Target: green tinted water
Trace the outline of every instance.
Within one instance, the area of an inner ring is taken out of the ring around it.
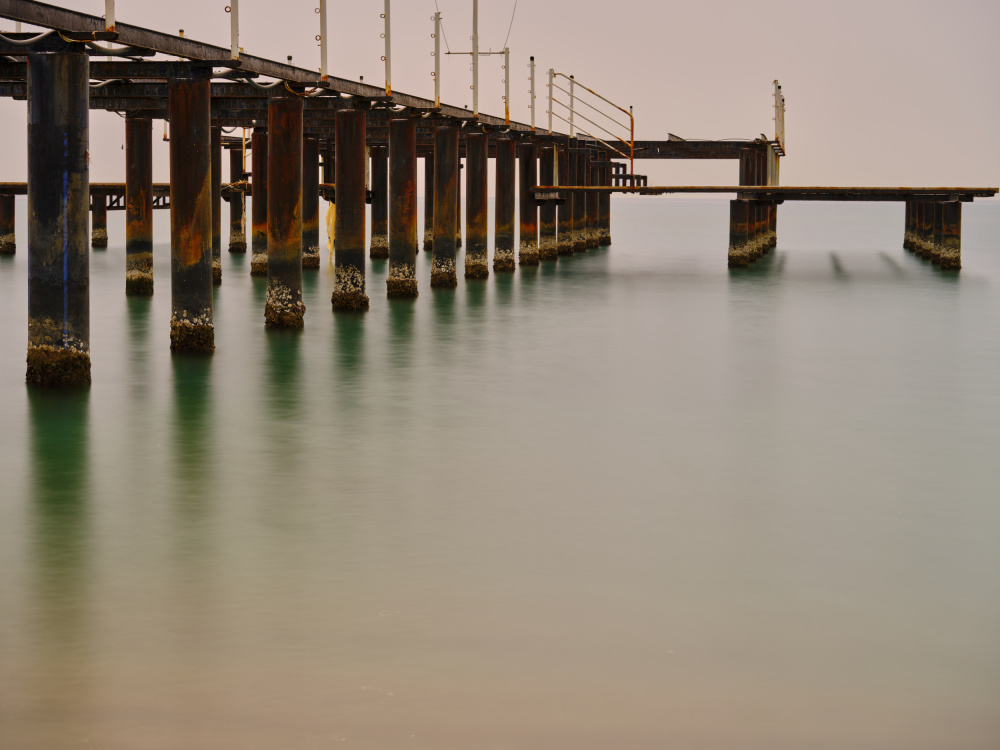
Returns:
[[[901,206],[783,205],[777,253],[746,272],[726,270],[728,203],[652,198],[614,202],[613,247],[445,291],[429,290],[430,257],[418,256],[421,296],[414,302],[385,300],[386,263],[368,268],[372,310],[364,316],[331,314],[332,268],[305,273],[306,330],[296,335],[263,329],[264,281],[249,278],[249,257],[223,255],[224,281],[216,293],[216,354],[208,360],[170,356],[167,214],[157,211],[156,293],[152,300],[125,299],[122,214],[110,215],[111,248],[91,254],[93,388],[60,395],[25,389],[27,239],[20,230],[18,255],[0,261],[0,746],[134,748],[510,748],[995,748],[1000,745],[1000,389],[1000,203],[966,205],[962,275],[944,275],[903,252]]]

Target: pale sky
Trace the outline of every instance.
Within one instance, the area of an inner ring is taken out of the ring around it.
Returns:
[[[534,54],[537,66],[537,125],[546,125],[546,71],[552,66],[635,111],[637,139],[665,139],[668,132],[687,138],[773,137],[772,80],[780,79],[787,101],[787,156],[782,163],[782,185],[1000,185],[1000,2],[900,0],[702,2],[519,0],[510,36],[512,118],[528,122],[528,57]],[[315,68],[319,65],[317,0],[241,0],[241,44],[248,53]],[[329,0],[330,74],[380,85],[384,81],[381,32],[383,0]],[[429,98],[433,96],[432,20],[435,0],[392,1],[393,89]],[[117,20],[173,33],[183,27],[188,37],[229,47],[229,21],[224,0],[117,0]],[[114,114],[91,112],[92,181],[121,181],[124,174],[124,123]],[[650,184],[734,184],[736,162],[659,161],[637,163],[637,172],[650,174]],[[514,0],[480,0],[480,50],[502,49]],[[471,50],[471,0],[436,0],[452,50]],[[448,55],[442,59],[442,99],[449,104],[471,105],[469,58]],[[501,56],[481,58],[480,109],[486,113],[503,115]],[[0,135],[7,144],[26,143],[26,103],[1,100]],[[3,152],[1,181],[26,180],[25,148],[8,146]],[[167,145],[159,140],[163,125],[156,123],[155,180],[167,181]],[[64,0],[57,5],[101,16],[104,0]]]

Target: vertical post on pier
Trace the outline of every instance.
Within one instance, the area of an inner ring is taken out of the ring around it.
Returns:
[[[320,264],[319,243],[319,149],[318,139],[304,137],[302,149],[302,268],[318,268]]]
[[[102,249],[107,248],[108,244],[107,223],[107,196],[103,194],[96,194],[91,197],[91,215],[92,219],[91,244],[94,249]]]
[[[221,174],[222,164],[222,126],[212,126],[211,131],[211,164],[212,176],[211,180],[212,196],[212,270],[213,284],[217,285],[221,284],[222,277],[221,258],[221,224],[222,202],[221,190],[222,178]]]
[[[264,128],[258,127],[253,130],[251,139],[252,161],[251,177],[252,181],[252,232],[251,243],[252,247],[250,276],[267,276],[267,222],[268,188],[267,182],[268,168],[268,131]]]
[[[487,278],[489,274],[487,235],[488,154],[489,138],[485,133],[471,133],[466,136],[466,237],[465,274],[466,278]]]
[[[460,157],[458,157],[458,165],[456,173],[456,185],[455,189],[456,195],[456,248],[462,248],[462,203],[461,199],[462,193],[462,170],[463,166]]]
[[[916,255],[920,257],[924,234],[924,202],[920,201],[915,201],[912,209],[913,219],[913,231],[910,250]]]
[[[168,86],[168,97],[171,135],[170,140],[171,287],[172,293],[171,350],[209,352],[214,350],[214,332],[212,286],[212,267],[211,138],[210,81],[207,77],[170,79]]]
[[[152,122],[151,118],[126,117],[126,295],[151,295],[153,291],[153,223],[152,190]]]
[[[424,252],[431,252],[433,245],[433,228],[434,224],[433,220],[434,206],[434,159],[433,155],[424,156],[424,225],[423,248]]]
[[[932,201],[922,201],[922,229],[917,254],[921,257],[930,260],[934,237],[934,223],[935,203]]]
[[[389,270],[386,282],[388,297],[416,297],[418,293],[415,266],[418,243],[417,226],[417,175],[416,130],[415,123],[410,119],[392,119],[389,124],[389,143],[388,150],[389,172]]]
[[[749,238],[750,201],[738,198],[730,202],[730,230],[728,256],[728,264],[730,268],[748,266],[752,259],[748,248]]]
[[[241,190],[231,195],[229,203],[230,209],[230,230],[229,253],[245,253],[247,248],[245,228],[245,193]],[[243,156],[242,149],[232,148],[230,152],[230,165],[229,169],[230,183],[244,182],[245,177],[243,171]]]
[[[493,270],[497,272],[511,272],[515,270],[514,257],[515,172],[515,145],[512,138],[499,138],[496,142],[495,173],[495,240]]]
[[[384,146],[371,146],[370,151],[371,173],[371,193],[370,258],[375,259],[384,259],[389,257],[388,236],[388,148]]]
[[[554,260],[558,258],[557,245],[556,206],[554,201],[549,200],[538,208],[539,237],[538,254],[540,260]],[[539,184],[552,187],[556,182],[555,175],[555,159],[553,146],[549,145],[540,148],[539,169]]]
[[[302,254],[303,232],[302,210],[303,160],[303,98],[295,95],[275,95],[268,99],[268,120],[270,127],[268,142],[268,184],[267,291],[265,307],[265,325],[274,328],[303,328],[305,306],[302,301]]]
[[[0,195],[0,255],[13,255],[16,249],[15,234],[15,195]]]
[[[953,200],[940,203],[942,218],[942,238],[938,261],[940,268],[947,270],[959,270],[961,266],[961,235],[962,203],[957,200]]]
[[[350,109],[336,111],[336,153],[335,284],[332,300],[333,310],[368,310],[369,298],[366,292],[365,261],[365,233],[366,111]]]
[[[586,192],[576,192],[573,199],[573,252],[580,252],[587,250],[586,229]],[[586,148],[575,148],[575,173],[574,186],[586,186],[587,165],[586,160]]]
[[[600,245],[597,227],[598,221],[597,217],[598,211],[598,194],[593,191],[588,191],[586,201],[587,248],[596,248]],[[592,187],[597,185],[597,174],[598,170],[594,159],[595,149],[587,149],[587,185]]]
[[[607,191],[602,191],[598,196],[598,218],[599,244],[606,246],[611,244],[610,227],[610,205],[611,193]],[[600,163],[600,177],[599,184],[603,187],[610,187],[610,160],[605,156]]]
[[[431,282],[431,287],[453,287],[457,285],[456,268],[457,200],[456,196],[458,177],[458,133],[456,128],[447,126],[436,129],[435,135],[434,156],[434,215],[433,256]]]
[[[571,255],[573,251],[572,241],[573,227],[572,218],[573,192],[564,192],[560,194],[563,201],[557,207],[557,255]],[[571,175],[575,170],[572,152],[565,147],[559,146],[558,170],[559,186],[569,186],[573,184]]]
[[[944,234],[944,204],[939,201],[933,201],[934,213],[932,239],[929,254],[932,263],[939,265],[941,257],[941,251],[943,246]]]
[[[913,202],[908,200],[904,204],[905,208],[904,213],[904,228],[903,249],[910,250],[912,243],[913,226],[914,220]]]
[[[536,147],[532,141],[526,141],[519,144],[518,154],[519,170],[519,212],[520,228],[518,261],[520,266],[533,266],[539,264],[538,227],[538,210],[532,190],[537,183],[537,170]]]
[[[39,385],[82,385],[91,383],[89,335],[89,263],[87,239],[87,213],[89,206],[89,60],[81,45],[74,45],[73,52],[30,55],[27,71],[28,113],[28,334],[26,382]]]

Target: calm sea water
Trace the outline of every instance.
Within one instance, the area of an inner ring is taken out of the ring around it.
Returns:
[[[965,206],[962,275],[945,275],[902,251],[901,205],[785,204],[779,214],[779,246],[773,256],[745,272],[726,269],[727,202],[622,198],[613,202],[613,246],[446,292],[429,290],[430,257],[419,255],[421,294],[416,302],[385,300],[386,263],[369,266],[370,313],[331,314],[332,267],[305,273],[306,330],[298,335],[263,329],[264,281],[249,278],[249,257],[223,254],[224,284],[216,291],[216,354],[208,359],[170,357],[168,215],[157,211],[156,294],[151,300],[124,297],[124,215],[110,215],[111,248],[91,253],[93,387],[80,394],[37,393],[24,387],[27,252],[22,201],[17,256],[0,260],[0,742],[3,748],[599,748],[996,750],[1000,736],[1000,202]]]

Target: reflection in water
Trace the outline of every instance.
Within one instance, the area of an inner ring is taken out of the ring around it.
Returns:
[[[888,265],[895,275],[901,277],[905,275],[905,273],[901,265],[893,258],[884,252],[880,252],[879,257]]]
[[[212,437],[211,402],[211,376],[212,358],[203,356],[188,356],[175,354],[171,358],[174,386],[173,449],[175,470],[173,476],[178,486],[177,498],[188,500],[210,497],[210,489],[206,484],[214,458]],[[199,505],[189,504],[184,507],[193,512],[198,510]]]
[[[335,342],[335,351],[337,366],[337,371],[342,385],[349,387],[357,385],[361,375],[364,358],[364,326],[366,317],[365,313],[339,312],[334,314]]]
[[[150,381],[148,365],[150,358],[149,346],[150,316],[152,301],[149,297],[127,296],[126,300],[128,315],[128,351],[130,364],[132,365],[129,386],[132,397],[142,403],[148,397]]]
[[[779,253],[772,251],[747,267],[739,268],[728,268],[729,282],[734,285],[745,285],[756,286],[763,282],[774,281],[782,274],[787,253]]]
[[[300,394],[299,371],[299,345],[303,331],[297,330],[266,329],[265,333],[267,342],[268,364],[268,405],[271,418],[277,420],[295,419],[299,417]]]
[[[837,279],[846,281],[850,279],[850,277],[844,269],[837,253],[831,252],[830,257],[834,275]]]
[[[413,325],[416,306],[416,299],[390,298],[388,302],[389,324],[389,364],[395,372],[410,365],[412,353]]]
[[[508,273],[495,273],[491,275],[491,280],[494,286],[496,299],[499,306],[505,307],[509,306],[513,297],[514,278],[514,274]]]

